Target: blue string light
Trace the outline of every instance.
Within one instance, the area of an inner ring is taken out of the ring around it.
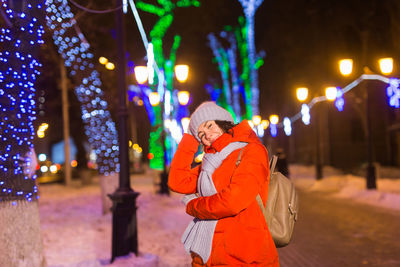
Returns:
[[[286,135],[289,136],[291,135],[292,131],[291,122],[289,118],[287,117],[285,117],[283,121],[284,129]]]
[[[21,10],[15,10],[9,7],[6,0],[0,0],[7,17],[8,28],[0,28],[0,41],[2,49],[0,53],[0,110],[2,114],[0,122],[0,201],[11,201],[14,206],[18,203],[14,200],[32,201],[38,199],[37,188],[35,181],[36,177],[30,169],[33,144],[34,132],[33,122],[36,118],[35,87],[36,80],[40,74],[39,68],[42,66],[35,56],[35,52],[43,42],[44,29],[36,15],[43,14],[42,3],[33,5],[26,1],[21,6]],[[39,1],[31,1],[36,3]]]
[[[309,125],[310,123],[310,109],[308,105],[306,104],[302,104],[301,111],[302,117],[302,121],[303,121],[305,125]]]
[[[339,112],[343,111],[345,101],[343,97],[343,92],[341,88],[337,87],[337,96],[335,101],[335,105]]]
[[[270,132],[272,137],[276,137],[277,135],[277,126],[276,124],[272,124],[271,122],[270,127]]]
[[[93,54],[89,52],[90,45],[78,28],[76,22],[68,4],[67,0],[48,0],[46,9],[47,13],[47,24],[49,28],[53,30],[53,40],[65,62],[65,66],[69,69],[71,76],[78,85],[74,90],[81,105],[82,118],[85,126],[85,133],[92,148],[95,152],[97,156],[97,163],[99,173],[107,175],[115,171],[119,172],[118,156],[119,152],[117,132],[114,123],[108,110],[108,106],[101,88],[102,84],[99,77],[99,73],[95,70],[95,66],[93,62]]]
[[[399,87],[400,83],[399,79],[396,79],[394,78],[389,80],[389,85],[386,89],[387,95],[389,99],[389,105],[393,107],[398,108],[400,107],[400,89]]]

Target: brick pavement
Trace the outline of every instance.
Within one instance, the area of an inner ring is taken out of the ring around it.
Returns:
[[[331,197],[327,194],[304,192],[300,191],[300,203],[299,220],[296,225],[292,241],[287,247],[278,249],[281,267],[312,266],[334,267],[351,266],[380,266],[389,267],[400,266],[400,214],[394,211],[336,198]]]

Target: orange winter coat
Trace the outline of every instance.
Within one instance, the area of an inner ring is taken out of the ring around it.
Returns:
[[[241,163],[236,168],[236,162],[240,149],[233,151],[213,173],[212,178],[218,194],[206,197],[201,197],[191,200],[186,207],[186,211],[189,215],[201,219],[218,219],[214,234],[211,254],[207,263],[203,264],[199,256],[193,255],[192,266],[279,266],[278,254],[262,213],[255,198],[259,193],[265,205],[267,198],[269,179],[269,167],[267,151],[245,120],[233,128],[233,136],[224,132],[211,146],[205,148],[205,153],[214,153],[221,150],[230,143],[238,141],[249,143],[243,150]],[[200,171],[200,166],[191,169],[191,164],[199,144],[195,138],[185,133],[172,160],[168,184],[171,190],[183,194],[189,194],[196,193],[197,181]]]

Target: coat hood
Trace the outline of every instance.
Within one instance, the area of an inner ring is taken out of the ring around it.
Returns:
[[[257,143],[261,143],[259,139],[248,123],[247,120],[243,120],[243,121],[234,127],[232,128],[233,132],[233,136],[229,133],[225,133],[223,134],[209,146],[205,147],[204,150],[207,153],[213,153],[221,151],[227,145],[232,142],[236,142]]]

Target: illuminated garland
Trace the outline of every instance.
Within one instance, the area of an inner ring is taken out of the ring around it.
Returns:
[[[35,84],[40,73],[38,69],[42,66],[36,58],[36,53],[43,41],[42,36],[44,32],[41,17],[44,13],[43,6],[45,1],[25,1],[20,10],[11,9],[8,5],[6,0],[1,0],[2,7],[7,17],[8,28],[1,28],[0,42],[3,49],[0,53],[0,110],[1,114],[0,125],[0,201],[26,200],[30,202],[37,199],[37,187],[35,183],[36,176],[32,173],[31,159],[32,153],[34,134],[33,122],[36,118],[35,105]],[[18,202],[14,201],[13,206]]]
[[[400,108],[400,91],[399,87],[400,83],[400,80],[396,78],[388,78],[384,76],[375,74],[363,74],[357,79],[349,84],[343,89],[337,88],[337,96],[335,101],[335,105],[339,111],[342,111],[345,103],[344,98],[343,99],[344,94],[351,90],[363,81],[368,80],[375,80],[383,82],[388,84],[386,91],[388,98],[389,105],[396,108]],[[291,124],[301,118],[305,125],[309,125],[311,119],[310,114],[310,110],[317,102],[327,101],[327,98],[324,96],[320,96],[312,99],[309,104],[302,104],[301,111],[295,115],[289,118]],[[281,123],[277,123],[277,127],[285,127],[285,122]]]
[[[339,88],[337,88],[337,96],[335,101],[335,105],[339,112],[343,111],[345,101],[343,97],[343,91]]]
[[[242,61],[242,71],[240,77],[243,83],[243,91],[242,95],[244,100],[245,106],[245,112],[244,119],[251,120],[253,116],[252,101],[250,74],[250,70],[248,52],[248,45],[246,39],[248,29],[246,26],[244,17],[239,17],[238,22],[239,20],[239,26],[234,29],[235,36],[238,44],[238,49],[240,57]]]
[[[399,86],[400,82],[399,79],[390,79],[389,84],[389,85],[386,90],[388,98],[389,98],[389,105],[393,107],[398,108],[400,107],[400,90]]]
[[[102,84],[99,77],[99,73],[95,70],[95,66],[93,62],[93,54],[88,51],[90,46],[79,29],[68,4],[67,0],[47,0],[47,25],[53,32],[54,43],[58,48],[59,53],[65,61],[65,66],[69,69],[71,77],[77,85],[75,88],[76,95],[81,104],[82,119],[85,126],[85,133],[91,146],[94,150],[97,156],[98,172],[106,175],[119,170],[118,156],[119,152],[118,143],[118,138],[115,125],[108,110],[108,106],[101,88]]]

